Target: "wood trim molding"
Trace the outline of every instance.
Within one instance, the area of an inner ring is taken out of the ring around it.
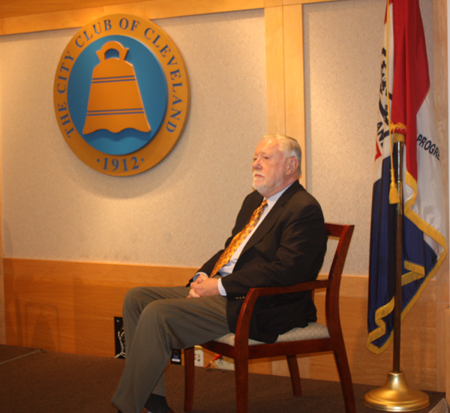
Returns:
[[[115,0],[104,0],[95,4],[102,4],[93,7],[91,0],[84,0],[56,3],[50,0],[16,0],[12,7],[10,3],[0,4],[0,35],[6,35],[81,27],[99,16],[118,13],[133,14],[152,19],[160,19],[195,15],[257,9],[313,3],[329,1],[341,1],[339,0],[217,0],[213,1],[207,0],[163,0],[125,1],[119,5]]]
[[[266,45],[267,106],[268,133],[277,133],[287,135],[297,139],[304,153],[306,136],[305,123],[304,81],[303,32],[303,7],[301,3],[295,5],[270,7],[265,9]],[[306,188],[306,169],[305,156],[302,156],[302,175],[300,181]]]
[[[286,135],[293,137],[298,141],[303,151],[302,163],[301,168],[302,172],[301,181],[302,185],[306,187],[306,165],[305,158],[306,146],[305,111],[304,83],[304,56],[303,33],[303,4],[297,4],[295,5],[285,6],[283,10],[285,53],[285,88]]]
[[[150,19],[160,19],[205,14],[264,8],[264,0],[223,0],[219,1],[199,0],[192,0],[188,2],[184,0],[154,0],[120,4],[109,4],[99,7],[89,7],[89,0],[80,0],[81,4],[86,6],[73,10],[68,10],[49,12],[42,11],[38,8],[40,14],[31,14],[18,16],[0,18],[0,35],[4,35],[81,27],[99,16],[120,13],[138,15]],[[38,6],[43,2],[33,2]]]
[[[4,280],[3,265],[4,264],[0,263],[0,344],[6,344],[6,325],[5,321],[6,317],[5,303]]]
[[[285,87],[285,58],[284,43],[283,20],[283,7],[272,7],[265,10],[266,62],[267,90],[267,116],[268,122],[267,127],[268,133],[275,133],[286,134],[286,129]]]
[[[446,399],[450,404],[450,368],[447,366],[450,366],[450,308],[447,307],[445,311],[445,332],[444,336],[446,360],[446,381],[445,385],[444,390],[446,394]]]

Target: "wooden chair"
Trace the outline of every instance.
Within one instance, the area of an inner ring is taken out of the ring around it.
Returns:
[[[201,345],[211,351],[234,359],[237,401],[237,413],[244,413],[248,412],[248,360],[253,359],[280,356],[286,356],[289,368],[294,396],[301,396],[301,388],[299,372],[296,355],[320,352],[333,351],[339,375],[347,413],[355,413],[355,401],[351,376],[340,323],[339,308],[339,294],[341,277],[349,246],[355,225],[340,225],[327,223],[326,228],[329,238],[340,238],[338,243],[327,279],[303,283],[291,287],[263,288],[253,288],[249,290],[242,307],[237,325],[236,334],[230,333],[216,340]],[[270,344],[249,340],[249,327],[251,315],[257,298],[263,296],[281,294],[316,289],[326,289],[326,326],[316,323],[312,323],[306,328],[296,328],[280,336],[276,342]],[[194,388],[194,347],[185,349],[185,399],[184,412],[192,412]]]

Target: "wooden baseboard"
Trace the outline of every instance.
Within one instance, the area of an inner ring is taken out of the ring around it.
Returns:
[[[450,339],[449,341],[450,335],[450,308],[445,308],[445,331],[444,338],[445,336],[446,357],[445,370],[446,380],[446,384],[445,389],[447,402],[450,404]]]

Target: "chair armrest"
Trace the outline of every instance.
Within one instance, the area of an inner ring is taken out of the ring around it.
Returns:
[[[269,287],[255,288],[251,288],[247,294],[246,300],[251,298],[253,295],[257,298],[262,296],[279,295],[289,293],[304,291],[310,291],[315,289],[328,288],[331,282],[327,279],[324,280],[318,280],[310,282],[305,282],[297,284],[292,286],[282,287]]]
[[[240,342],[247,344],[249,337],[249,330],[250,322],[254,307],[258,298],[263,296],[278,295],[303,291],[310,291],[316,289],[327,288],[330,286],[330,282],[327,278],[326,280],[316,280],[316,281],[300,283],[292,286],[282,287],[273,287],[251,288],[248,292],[241,308],[236,328],[235,339],[236,347],[238,347]]]

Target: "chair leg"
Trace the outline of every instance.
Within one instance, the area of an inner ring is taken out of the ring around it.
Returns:
[[[235,359],[235,372],[236,394],[236,413],[248,413],[248,359],[242,360]]]
[[[184,349],[185,374],[185,391],[184,412],[191,412],[193,408],[194,385],[195,377],[195,367],[194,363],[195,353],[194,347]]]
[[[302,392],[301,387],[300,377],[297,359],[296,355],[289,355],[291,356],[286,356],[286,357],[288,364],[291,380],[293,393],[295,397],[301,396]]]
[[[345,406],[346,413],[356,413],[355,400],[353,387],[351,375],[349,367],[348,360],[343,339],[342,337],[338,344],[337,342],[335,346],[334,354],[337,367],[340,378],[341,386],[344,398]]]

